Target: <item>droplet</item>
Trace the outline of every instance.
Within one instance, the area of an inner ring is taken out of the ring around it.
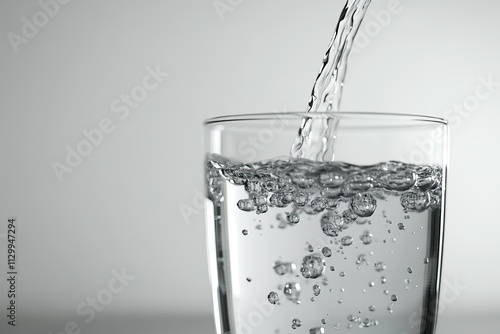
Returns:
[[[335,270],[334,266],[330,266],[330,271],[335,271]]]
[[[398,226],[399,230],[405,230],[405,225],[402,223],[398,223]]]
[[[348,209],[342,212],[342,217],[344,221],[345,224],[349,224],[357,220],[358,216],[356,213],[354,213],[352,209]]]
[[[327,256],[327,258],[332,256],[332,250],[328,247],[323,247],[322,249],[322,253],[326,258]]]
[[[344,273],[343,271],[339,273],[340,278],[341,277],[345,277],[346,273],[345,275],[345,271]]]
[[[350,206],[354,213],[360,217],[367,217],[371,216],[374,212],[376,208],[376,200],[371,194],[367,193],[357,194],[351,199]]]
[[[337,301],[340,305],[343,301],[342,299],[338,299]]]
[[[311,278],[313,279],[319,277],[324,271],[326,264],[325,260],[318,254],[311,254],[303,258],[303,264],[302,262],[301,272],[304,278]]]
[[[372,280],[369,284],[370,287],[374,287],[375,285],[375,284]]]
[[[377,272],[380,272],[385,270],[386,269],[386,265],[382,262],[378,262],[374,264],[374,267]]]
[[[245,279],[249,282],[252,282],[252,278],[248,277]]]
[[[313,287],[313,292],[315,296],[319,296],[320,292],[321,294],[321,289],[319,285],[315,284]]]
[[[350,236],[345,236],[341,238],[341,244],[344,246],[348,246],[352,244],[353,242],[353,238]]]
[[[428,264],[430,262],[429,258],[425,258],[424,260],[424,264]]]
[[[301,288],[299,284],[297,283],[286,283],[284,289],[284,293],[287,299],[298,304],[300,303],[299,299]]]
[[[389,290],[385,290],[382,292],[386,295],[390,294],[389,293]]]
[[[277,293],[275,292],[270,292],[268,296],[268,298],[267,296],[269,302],[274,305],[278,303],[279,301],[279,297]]]
[[[384,276],[382,276],[380,280],[381,283],[384,284],[387,282],[387,278]]]
[[[407,272],[411,274],[412,272],[413,274],[413,269],[410,267],[408,267],[407,270]]]
[[[410,284],[411,283],[411,279],[408,278],[403,281],[407,284]]]
[[[242,229],[242,234],[246,236],[247,234],[248,236],[248,232],[245,228],[243,231]]]
[[[391,297],[391,300],[394,302],[398,300],[398,299],[397,295],[393,294]]]
[[[369,311],[374,312],[375,310],[375,305],[372,305],[368,307]]]
[[[308,251],[312,253],[313,251],[314,253],[314,247],[312,245],[308,245]]]

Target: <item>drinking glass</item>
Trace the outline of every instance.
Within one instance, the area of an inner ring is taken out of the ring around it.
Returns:
[[[217,333],[245,334],[276,333],[349,333],[362,327],[373,333],[396,334],[435,333],[442,262],[446,177],[448,162],[448,129],[446,120],[426,116],[376,113],[293,113],[253,114],[212,118],[205,122],[206,140],[206,223],[210,273]],[[313,124],[303,146],[303,152],[332,142],[332,158],[312,158],[306,154],[291,156],[290,151],[302,127]],[[322,126],[330,126],[327,136],[317,135]]]

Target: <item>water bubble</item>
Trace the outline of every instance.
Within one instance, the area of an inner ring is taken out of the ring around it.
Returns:
[[[436,187],[439,183],[438,178],[434,169],[430,166],[421,166],[416,169],[417,179],[416,183],[415,185],[421,190],[425,191]]]
[[[341,244],[344,246],[348,246],[352,244],[353,242],[353,238],[350,236],[345,236],[341,238]]]
[[[397,295],[393,294],[391,297],[391,300],[394,302],[398,300],[398,299]]]
[[[424,258],[424,264],[428,264],[430,262],[429,258]]]
[[[334,200],[335,199],[326,198],[325,201],[325,208],[328,210],[333,210],[337,208],[338,206],[338,201]]]
[[[321,294],[321,289],[319,285],[315,284],[313,287],[313,292],[315,296],[319,296],[320,292]]]
[[[319,212],[323,211],[326,207],[326,202],[324,198],[322,197],[317,197],[311,201],[311,207],[314,211],[319,213]]]
[[[393,306],[391,303],[387,308],[387,310],[391,313],[393,313]]]
[[[345,277],[346,273],[342,271],[342,272],[339,273],[340,278],[341,277]]]
[[[312,254],[304,257],[301,269],[302,274],[304,278],[311,278],[313,279],[319,277],[324,271],[326,264],[325,260],[318,254]]]
[[[268,297],[267,297],[269,302],[274,305],[278,303],[279,301],[279,297],[277,293],[273,291],[269,293]]]
[[[253,202],[249,199],[242,199],[237,202],[237,206],[240,210],[249,212],[254,210],[254,206]]]
[[[267,203],[267,199],[266,196],[262,195],[253,195],[252,198],[252,200],[255,206],[258,206],[263,205]]]
[[[258,224],[260,225],[256,225],[255,228],[259,230],[263,229],[262,228],[262,225]]]
[[[380,281],[383,285],[384,284],[387,282],[387,278],[384,276],[383,275],[380,279]]]
[[[342,212],[342,217],[345,224],[349,224],[357,220],[359,216],[350,209],[347,209]]]
[[[300,221],[300,217],[298,213],[294,212],[290,212],[292,213],[286,213],[287,221],[292,224],[296,224]]]
[[[372,305],[368,307],[369,311],[374,312],[375,310],[375,305]]]
[[[356,264],[360,265],[361,264],[367,262],[366,255],[364,254],[359,254],[356,261]]]
[[[327,256],[327,258],[332,256],[332,250],[328,247],[323,247],[322,249],[322,253],[326,258]]]
[[[248,230],[244,229],[243,231],[242,229],[242,234],[246,236],[247,234],[248,236]]]
[[[252,278],[248,277],[245,279],[249,282],[252,282]]]
[[[335,271],[335,270],[334,266],[330,266],[330,271]]]
[[[309,334],[324,334],[325,332],[324,328],[322,327],[317,327],[313,328],[309,330]]]
[[[337,301],[340,305],[343,301],[342,299],[338,299]]]
[[[306,193],[302,192],[298,192],[294,194],[292,199],[294,204],[298,206],[305,206],[308,200],[308,196]]]
[[[284,289],[284,293],[287,299],[298,304],[300,303],[299,299],[301,288],[299,284],[297,283],[286,283]]]
[[[325,319],[321,319],[321,323],[324,324],[326,324],[326,320]]]
[[[399,230],[405,230],[405,225],[402,223],[398,223],[398,226]]]
[[[294,329],[301,326],[302,325],[302,321],[300,319],[296,318],[295,317],[292,321],[292,328]]]
[[[382,262],[378,262],[374,264],[375,270],[378,272],[380,272],[386,269],[386,265]]]
[[[401,204],[405,210],[410,211],[418,212],[422,212],[429,208],[430,204],[430,194],[427,192],[413,191],[409,191],[402,194],[400,199]]]
[[[260,184],[258,181],[252,180],[247,180],[245,183],[245,190],[249,193],[261,193],[262,189]]]
[[[345,173],[340,170],[340,168],[334,168],[336,169],[320,174],[319,177],[319,182],[322,186],[329,187],[333,187],[333,188],[342,186],[344,184],[345,180]]]
[[[296,266],[295,264],[290,262],[286,262],[276,261],[274,267],[273,267],[275,272],[279,275],[282,276],[288,273],[289,274],[293,274],[296,268]]]
[[[372,240],[373,240],[373,236],[369,231],[365,231],[360,237],[361,241],[366,245],[371,244]]]
[[[314,253],[314,247],[312,245],[308,245],[308,251],[312,253],[313,251]]]
[[[375,286],[375,282],[371,281],[369,284],[370,287],[374,287]]]
[[[408,278],[403,281],[407,284],[410,284],[411,283],[411,279]]]
[[[410,189],[415,183],[416,179],[416,175],[413,171],[409,170],[404,170],[402,171],[390,172],[379,177],[378,181],[382,187],[388,190],[392,190],[403,191]]]
[[[329,282],[327,277],[323,277],[322,280],[322,284],[326,286],[326,284],[327,286]]]
[[[410,267],[408,267],[407,270],[407,272],[411,274],[412,272],[413,274],[413,269]]]
[[[266,213],[268,211],[268,207],[265,203],[264,205],[261,205],[257,207],[257,211],[256,212],[257,214]]]
[[[372,195],[368,193],[362,194],[356,194],[351,200],[350,206],[354,213],[361,217],[367,217],[371,216],[374,212],[376,208],[376,200]]]
[[[389,290],[385,290],[382,292],[386,295],[390,294],[389,293]]]
[[[330,236],[334,237],[339,235],[338,234],[342,229],[344,222],[342,218],[338,215],[331,212],[328,212],[322,216],[321,219],[321,227],[323,231],[323,233],[329,236]]]

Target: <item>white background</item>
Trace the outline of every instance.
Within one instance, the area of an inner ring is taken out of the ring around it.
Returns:
[[[136,278],[96,317],[116,315],[207,316],[212,313],[205,245],[203,213],[195,194],[203,191],[203,120],[211,116],[283,110],[304,112],[311,88],[344,2],[339,0],[289,1],[232,1],[231,11],[217,13],[212,0],[157,1],[91,0],[60,4],[57,12],[36,34],[15,48],[9,39],[10,32],[21,36],[25,17],[30,21],[42,10],[36,1],[3,1],[0,5],[0,82],[1,86],[0,137],[0,269],[5,270],[7,216],[17,216],[19,227],[19,314],[24,318],[59,317],[45,327],[56,332],[70,319],[91,328],[76,311],[78,305],[108,286],[114,268]],[[473,1],[457,0],[399,0],[398,13],[378,20],[373,14],[388,10],[388,0],[374,0],[361,30],[369,40],[351,59],[342,110],[414,113],[453,118],[444,269],[444,279],[466,287],[443,310],[448,316],[500,314],[499,226],[497,213],[500,185],[498,163],[500,89],[499,2],[492,0]],[[103,119],[110,119],[114,127],[81,163],[59,180],[52,166],[55,161],[64,164],[68,146],[74,149],[85,138],[81,131],[97,128]],[[148,67],[169,73],[167,77],[123,119],[111,108],[114,101],[143,83]],[[486,99],[473,99],[481,77],[497,83]],[[453,106],[477,100],[480,103],[461,115]],[[0,304],[4,310],[6,283],[0,283]]]

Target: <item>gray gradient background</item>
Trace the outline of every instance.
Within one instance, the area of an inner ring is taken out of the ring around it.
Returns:
[[[210,0],[159,1],[75,0],[60,6],[59,12],[16,54],[6,36],[11,32],[21,34],[23,16],[30,18],[41,9],[36,1],[1,1],[0,6],[1,111],[0,116],[0,278],[6,271],[6,217],[18,217],[19,233],[18,329],[5,326],[5,311],[0,312],[0,333],[59,332],[69,320],[79,323],[83,333],[144,332],[211,332],[211,296],[209,288],[203,215],[194,194],[203,190],[202,160],[204,155],[202,121],[210,116],[279,110],[302,111],[344,1],[338,0],[289,1],[234,1],[233,10],[219,17]],[[500,1],[400,0],[402,11],[351,60],[342,109],[426,114],[440,117],[473,94],[481,76],[500,82]],[[499,223],[497,214],[500,184],[498,166],[500,86],[471,113],[450,127],[452,136],[444,272],[444,279],[467,286],[453,302],[444,306],[442,332],[494,328],[500,321],[486,316],[500,316]],[[116,128],[60,183],[50,165],[55,161],[64,162],[67,144],[75,149],[84,129],[96,128],[103,118],[111,119]],[[88,325],[76,311],[78,305],[107,286],[113,269],[124,269],[136,278]],[[147,68],[158,66],[170,75],[122,121],[109,105],[143,81]],[[365,22],[375,21],[371,13],[386,9],[388,0],[374,0]],[[0,280],[0,311],[7,306],[5,279]],[[186,220],[179,209],[191,207],[193,214]],[[143,325],[130,319],[146,319]]]

